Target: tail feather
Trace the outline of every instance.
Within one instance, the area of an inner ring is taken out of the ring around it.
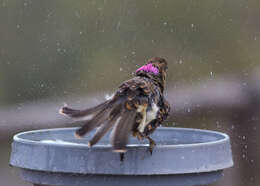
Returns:
[[[89,146],[91,146],[95,145],[109,130],[119,121],[117,120],[121,118],[117,116],[117,117],[112,118],[111,120],[103,124],[97,131],[94,136],[89,142]]]
[[[119,105],[111,111],[109,118],[105,123],[101,125],[101,126],[97,131],[93,138],[89,141],[89,146],[92,146],[96,144],[110,129],[117,123],[120,118],[121,105]]]
[[[130,132],[133,127],[135,123],[136,111],[134,110],[125,110],[122,115],[119,122],[117,124],[113,130],[111,135],[112,145],[114,150],[112,151],[123,153],[121,152],[126,152],[126,144],[128,143],[128,139]]]
[[[82,110],[73,109],[68,107],[62,107],[59,112],[61,114],[63,114],[73,118],[77,118],[89,116],[96,113],[101,110],[105,108],[108,105],[109,101],[106,101],[94,107]]]
[[[111,114],[111,113],[115,112],[116,108],[121,105],[122,100],[120,99],[116,99],[118,100],[112,100],[109,102],[107,102],[101,105],[103,106],[98,109],[100,109],[98,113],[95,114],[93,118],[85,123],[82,127],[77,130],[76,131],[75,135],[78,137],[80,137],[84,135],[92,130],[97,127],[98,127],[108,120]],[[117,110],[120,111],[120,110],[121,109]]]
[[[89,132],[95,128],[100,126],[100,125],[106,121],[109,116],[110,108],[104,107],[106,108],[104,108],[94,116],[91,120],[87,121],[86,122],[82,127],[76,130],[75,135],[78,137],[80,137],[84,135]]]

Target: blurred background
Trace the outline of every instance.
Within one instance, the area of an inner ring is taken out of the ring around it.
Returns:
[[[68,120],[57,114],[57,109],[65,103],[77,108],[87,107],[99,103],[107,94],[111,94],[122,81],[132,77],[132,72],[149,58],[155,56],[165,57],[169,63],[167,90],[166,94],[172,106],[171,117],[166,121],[167,126],[187,127],[207,129],[221,131],[229,134],[231,138],[234,162],[234,167],[224,171],[223,179],[212,185],[217,186],[235,185],[240,186],[250,185],[255,186],[260,185],[259,173],[260,169],[260,129],[259,125],[260,107],[260,54],[259,50],[260,44],[260,1],[254,0],[220,0],[216,1],[188,0],[177,1],[169,0],[149,0],[137,1],[117,0],[113,1],[103,0],[73,1],[41,0],[0,0],[0,160],[0,186],[26,186],[31,185],[20,180],[17,169],[8,167],[12,137],[17,132],[34,129],[76,126]]]

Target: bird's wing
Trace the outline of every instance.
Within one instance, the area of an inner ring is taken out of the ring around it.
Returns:
[[[151,87],[148,81],[143,80],[145,79],[139,78],[134,78],[132,79],[127,81],[122,84],[119,88],[116,95],[122,95],[124,98],[124,102],[121,109],[121,112],[119,120],[115,126],[111,134],[111,141],[113,148],[115,152],[125,152],[126,150],[126,144],[128,143],[128,139],[129,135],[134,128],[135,128],[137,123],[137,119],[136,117],[139,113],[144,114],[146,114],[146,110],[148,106],[149,98],[150,93],[151,95]]]
[[[126,149],[126,144],[127,144],[129,135],[136,123],[136,116],[138,112],[142,112],[142,108],[144,109],[148,104],[148,98],[150,93],[149,82],[146,81],[140,78],[134,78],[123,83],[113,97],[113,98],[95,107],[89,109],[83,110],[76,110],[65,107],[61,108],[61,113],[67,115],[71,117],[84,117],[88,115],[92,115],[91,119],[85,122],[85,124],[80,128],[76,130],[76,136],[80,137],[86,134],[95,128],[99,127],[96,133],[93,138],[89,141],[89,145],[91,146],[97,143],[105,134],[109,129],[113,128],[111,135],[111,141],[114,151],[119,152],[124,152]]]

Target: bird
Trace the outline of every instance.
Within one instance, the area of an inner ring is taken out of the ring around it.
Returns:
[[[153,57],[147,61],[144,65],[139,68],[133,73],[134,77],[125,81],[120,85],[111,98],[91,108],[84,109],[82,110],[69,108],[68,106],[64,106],[59,110],[60,114],[68,116],[72,118],[88,118],[83,125],[75,131],[75,136],[80,138],[96,128],[96,132],[92,138],[88,143],[88,146],[91,147],[97,143],[109,130],[113,130],[110,134],[111,143],[113,151],[121,154],[121,160],[123,159],[123,155],[127,150],[127,145],[130,134],[140,140],[148,139],[149,143],[149,150],[151,155],[156,144],[154,140],[150,136],[163,122],[168,116],[170,111],[170,106],[164,95],[166,83],[166,72],[168,68],[168,63],[164,58],[158,57]]]

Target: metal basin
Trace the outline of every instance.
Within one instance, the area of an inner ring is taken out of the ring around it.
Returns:
[[[148,150],[148,141],[140,142],[134,138],[130,138],[128,150],[122,163],[119,154],[112,152],[109,140],[109,134],[105,136],[96,146],[89,148],[87,145],[88,140],[93,136],[94,132],[90,133],[81,139],[75,139],[74,134],[75,128],[52,129],[32,131],[20,133],[14,136],[10,164],[21,169],[23,179],[34,184],[74,186],[72,185],[88,185],[92,186],[99,185],[150,185],[176,185],[180,186],[185,185],[200,185],[212,183],[221,177],[221,173],[223,169],[231,167],[233,163],[229,137],[225,134],[218,132],[194,129],[176,128],[169,128],[159,127],[151,137],[156,141],[157,145],[154,149],[152,156]]]

